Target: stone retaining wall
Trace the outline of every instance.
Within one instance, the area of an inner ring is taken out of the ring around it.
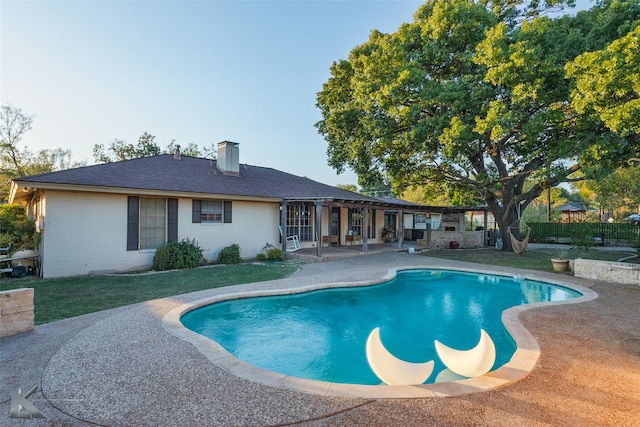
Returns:
[[[619,262],[590,260],[584,259],[576,259],[574,266],[574,275],[577,277],[614,283],[630,284],[640,286],[640,264],[634,264]]]
[[[483,246],[484,231],[446,231],[434,230],[431,234],[431,244],[430,248],[434,249],[437,248],[449,248],[449,241],[455,241],[459,242],[461,248],[477,248]],[[427,247],[428,243],[426,239],[417,239],[418,246]]]
[[[32,288],[17,289],[4,291],[0,291],[0,337],[12,335],[23,332],[29,331],[34,329],[34,306],[33,302],[34,292]]]

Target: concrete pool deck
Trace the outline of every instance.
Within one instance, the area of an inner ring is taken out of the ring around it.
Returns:
[[[486,266],[476,267],[501,273],[534,276],[540,279],[560,280],[586,287],[598,293],[599,297],[585,303],[539,307],[521,313],[519,318],[541,347],[541,355],[534,370],[519,381],[494,390],[445,398],[393,399],[354,398],[325,396],[267,386],[240,378],[216,366],[193,346],[163,329],[162,319],[167,312],[186,303],[226,293],[274,289],[287,289],[321,283],[354,282],[379,279],[391,268],[405,266],[474,268],[469,264],[397,252],[390,252],[318,263],[303,264],[298,272],[285,279],[204,291],[151,301],[38,326],[34,331],[0,339],[0,425],[127,425],[187,426],[191,425],[252,426],[283,425],[319,426],[330,425],[435,425],[548,426],[552,425],[611,426],[637,425],[640,413],[640,286],[611,284],[556,274]],[[10,418],[10,392],[18,387],[25,389],[37,384],[40,390],[27,399],[48,418],[28,421]]]

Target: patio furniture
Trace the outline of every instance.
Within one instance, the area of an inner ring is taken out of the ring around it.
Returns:
[[[346,236],[345,234],[345,243],[351,242],[351,244],[354,244],[354,242],[360,242],[361,238],[361,236],[356,234],[352,235],[347,234]]]
[[[280,234],[284,239],[285,237],[285,248],[286,252],[292,252],[301,249],[301,247],[299,241],[298,235],[295,235],[284,237],[283,227],[279,226]]]
[[[331,238],[331,245],[335,245],[338,246],[339,244],[339,240],[337,235],[332,235]],[[329,245],[329,236],[325,236],[327,235],[323,236],[322,237],[322,244],[325,245]]]

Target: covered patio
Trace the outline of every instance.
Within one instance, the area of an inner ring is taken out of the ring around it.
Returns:
[[[283,252],[298,253],[302,256],[314,256],[319,259],[334,259],[357,250],[364,253],[400,250],[404,247],[437,248],[446,246],[452,241],[458,242],[460,247],[483,247],[487,245],[486,233],[488,220],[486,206],[463,207],[453,206],[432,206],[420,205],[392,197],[374,198],[363,196],[363,199],[309,198],[287,198],[282,201],[280,211],[283,234],[281,244]],[[464,216],[468,212],[483,212],[483,225],[468,231]],[[298,242],[293,249],[287,246],[287,240],[293,238]]]

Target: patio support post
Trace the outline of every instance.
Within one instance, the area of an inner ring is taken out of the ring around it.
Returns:
[[[281,248],[283,253],[286,252],[286,239],[287,229],[286,225],[287,213],[287,203],[283,201],[280,207],[280,217],[281,231],[282,229],[281,236]]]
[[[399,209],[398,214],[398,245],[398,249],[402,248],[404,237],[404,211]]]
[[[362,243],[363,241],[362,250],[364,252],[368,252],[368,237],[369,215],[369,209],[365,207],[366,208],[362,208],[363,214],[363,230]]]
[[[484,212],[484,216],[483,235],[483,247],[487,248],[488,242],[488,213],[486,209]]]
[[[322,213],[323,205],[321,201],[315,201],[315,212],[316,222],[315,226],[316,232],[316,238],[317,256],[320,257],[322,256]]]

